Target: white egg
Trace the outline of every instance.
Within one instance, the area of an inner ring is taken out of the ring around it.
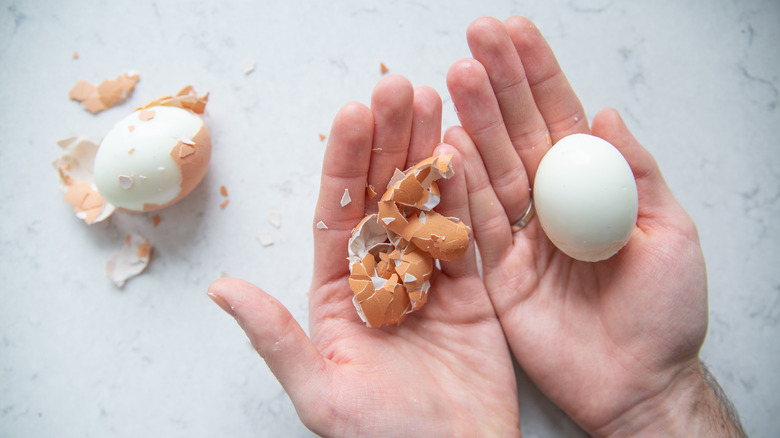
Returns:
[[[556,247],[571,257],[583,261],[593,262],[607,259],[619,251],[628,241],[636,223],[638,208],[638,197],[635,179],[628,163],[615,147],[601,138],[585,134],[572,134],[558,141],[543,157],[534,180],[533,195],[537,217],[544,231]]]
[[[100,144],[95,160],[94,171],[95,183],[100,194],[110,203],[119,208],[131,211],[153,211],[177,202],[194,189],[206,172],[211,154],[211,142],[208,130],[200,117],[187,109],[168,106],[155,106],[136,111],[116,124],[108,133]]]

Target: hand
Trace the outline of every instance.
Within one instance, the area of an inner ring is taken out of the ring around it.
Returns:
[[[615,110],[607,109],[597,114],[590,128],[582,107],[540,32],[530,21],[515,16],[504,23],[490,18],[477,19],[468,29],[467,39],[474,58],[457,61],[448,72],[448,86],[463,127],[450,129],[443,140],[459,149],[464,162],[473,230],[482,259],[485,284],[511,348],[522,368],[546,395],[592,435],[632,435],[682,424],[689,427],[707,389],[697,359],[707,329],[707,290],[705,266],[695,226],[668,189],[652,156],[634,139]],[[511,226],[523,215],[530,202],[530,189],[538,164],[551,144],[572,133],[589,133],[603,138],[617,147],[629,162],[637,182],[639,197],[639,216],[630,241],[614,258],[598,263],[579,262],[558,251],[546,237],[536,219],[514,234]]]
[[[478,272],[473,242],[463,259],[444,263],[433,275],[428,303],[420,310],[410,315],[399,327],[367,328],[356,314],[348,281],[347,245],[353,227],[369,212],[376,212],[376,203],[363,198],[367,183],[382,190],[397,167],[403,169],[435,153],[457,152],[449,145],[438,145],[441,138],[441,98],[429,87],[414,88],[401,76],[386,76],[375,88],[370,109],[358,103],[347,104],[335,117],[324,159],[320,193],[313,222],[323,221],[328,229],[314,229],[314,273],[309,299],[310,339],[282,305],[261,289],[236,279],[221,279],[209,286],[209,295],[225,310],[233,315],[287,392],[304,424],[318,434],[344,436],[520,436],[515,374],[506,341]],[[464,174],[456,155],[454,178],[440,182],[442,197],[439,212],[469,222]],[[345,188],[349,189],[353,201],[343,208],[339,204]],[[372,148],[382,148],[381,153],[372,153]]]

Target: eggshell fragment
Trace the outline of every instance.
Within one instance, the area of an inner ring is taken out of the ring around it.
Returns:
[[[628,241],[635,226],[638,212],[638,197],[636,184],[631,168],[618,149],[601,138],[585,134],[573,134],[560,140],[549,150],[540,163],[534,182],[534,204],[537,216],[544,231],[556,247],[571,257],[583,261],[593,262],[607,259],[619,251]]]
[[[89,225],[105,220],[114,212],[115,207],[109,203],[100,195],[95,184],[93,172],[95,156],[99,146],[90,140],[74,137],[59,141],[58,145],[63,149],[63,154],[52,163],[57,170],[61,183],[61,188],[65,194],[64,200],[72,205],[77,217],[83,220]]]
[[[141,273],[147,268],[150,258],[152,247],[148,240],[137,234],[132,233],[125,236],[125,244],[122,249],[113,254],[106,263],[105,271],[108,278],[119,288],[123,287],[127,280]]]
[[[373,199],[377,194],[376,189],[372,186],[374,185],[367,184],[366,187],[366,195],[369,199]]]
[[[463,255],[469,244],[470,228],[455,218],[446,218],[433,210],[441,198],[435,180],[452,177],[451,155],[441,155],[424,160],[405,172],[396,171],[379,203],[378,213],[367,215],[354,229],[348,244],[350,271],[349,284],[354,293],[353,302],[358,314],[368,327],[399,324],[405,319],[407,314],[420,309],[427,301],[435,259],[453,260]]]
[[[281,227],[281,215],[278,211],[273,211],[268,214],[268,218],[267,219],[269,223],[273,226],[278,229]]]
[[[243,71],[245,75],[248,75],[254,71],[256,67],[256,63],[254,61],[250,60],[245,60],[243,64]]]
[[[203,114],[208,101],[209,93],[201,96],[198,96],[193,87],[189,85],[183,88],[174,95],[166,95],[148,102],[136,109],[139,110],[160,106],[175,107],[189,110],[197,114]]]
[[[273,238],[267,230],[258,230],[256,234],[257,238],[262,244],[264,246],[269,246],[273,244],[274,242]]]
[[[140,77],[137,73],[124,73],[113,80],[107,79],[100,83],[97,87],[85,80],[79,80],[69,92],[70,99],[76,100],[81,102],[87,110],[94,114],[105,110],[126,100],[132,92]]]
[[[345,189],[344,193],[340,202],[340,205],[343,207],[351,203],[351,198],[348,189]]]

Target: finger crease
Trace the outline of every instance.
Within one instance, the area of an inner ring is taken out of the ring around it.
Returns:
[[[538,146],[542,146],[546,147],[548,144],[548,131],[546,126],[539,128],[528,130],[520,130],[517,132],[510,133],[510,139],[516,150],[520,151],[534,148]],[[510,131],[515,131],[511,128],[510,126]]]
[[[521,166],[513,166],[511,167],[503,168],[502,170],[496,173],[491,173],[490,178],[491,184],[495,190],[496,188],[500,189],[504,189],[522,180],[522,177],[525,176],[525,172],[520,172]]]
[[[491,137],[494,131],[498,131],[499,135],[505,130],[505,126],[503,120],[499,119],[494,119],[483,125],[473,129],[470,133],[476,142],[476,138]]]
[[[529,85],[527,77],[524,73],[499,83],[497,82],[493,84],[495,93],[498,96],[502,96],[506,94],[513,95],[516,93],[522,94],[530,88],[530,83]]]

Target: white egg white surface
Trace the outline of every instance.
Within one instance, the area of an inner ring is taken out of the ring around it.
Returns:
[[[189,141],[203,127],[203,121],[195,114],[182,108],[162,106],[157,106],[149,109],[154,111],[154,117],[149,120],[142,120],[139,116],[143,111],[136,111],[116,124],[108,133],[101,143],[95,161],[95,180],[98,190],[107,201],[118,207],[135,211],[142,211],[147,204],[164,205],[176,199],[181,190],[182,174],[179,166],[171,155],[173,148],[181,141]]]
[[[606,140],[586,134],[573,134],[562,139],[549,150],[541,162],[534,180],[533,195],[537,216],[544,231],[556,247],[571,257],[579,260],[593,262],[607,259],[619,251],[628,241],[636,223],[638,208],[638,197],[635,179],[628,163],[619,151]]]

